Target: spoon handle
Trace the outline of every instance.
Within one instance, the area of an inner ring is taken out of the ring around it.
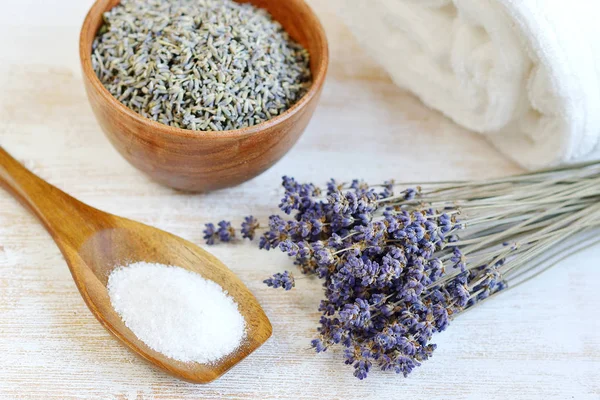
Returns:
[[[94,227],[90,223],[91,217],[90,213],[100,212],[87,206],[36,176],[16,160],[0,146],[0,185],[4,188],[37,216],[59,245],[70,245],[76,248],[80,246],[86,237],[94,231]]]

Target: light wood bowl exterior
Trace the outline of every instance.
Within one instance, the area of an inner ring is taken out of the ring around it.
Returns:
[[[80,55],[85,86],[90,103],[100,125],[115,148],[134,166],[159,183],[180,190],[199,192],[209,191],[237,185],[260,174],[269,168],[288,152],[300,137],[310,120],[319,100],[328,67],[328,45],[324,31],[318,19],[307,4],[302,0],[241,0],[268,10],[293,38],[300,43],[309,51],[311,58],[312,86],[306,95],[290,109],[273,119],[255,126],[237,130],[218,132],[198,132],[170,127],[143,117],[128,108],[111,95],[96,76],[91,63],[91,47],[96,34],[103,22],[101,14],[119,4],[119,0],[96,0],[86,18],[80,34]]]

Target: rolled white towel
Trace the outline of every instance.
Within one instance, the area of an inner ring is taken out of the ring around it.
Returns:
[[[532,169],[600,157],[600,0],[340,0],[339,11],[359,40],[383,66],[397,84],[413,92],[431,107],[439,110],[463,126],[487,136],[495,146],[525,167]]]

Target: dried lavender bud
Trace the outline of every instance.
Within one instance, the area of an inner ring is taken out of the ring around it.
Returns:
[[[204,234],[204,239],[206,242],[206,244],[211,245],[215,243],[215,240],[219,240],[219,236],[214,224],[212,223],[207,223],[203,232]]]
[[[219,228],[217,232],[219,239],[223,242],[228,242],[234,239],[235,237],[235,231],[232,227],[230,222],[226,221],[222,221],[218,223]]]
[[[290,272],[286,271],[283,273],[275,273],[272,277],[267,279],[262,282],[268,286],[274,288],[283,288],[287,291],[292,289],[295,285],[295,280],[293,276]]]
[[[260,226],[257,220],[252,216],[248,216],[246,217],[245,217],[244,221],[241,225],[241,234],[243,238],[246,238],[251,240],[255,238],[256,230],[260,228]]]
[[[100,29],[92,48],[92,65],[100,80],[113,96],[126,106],[145,117],[167,125],[190,130],[209,131],[231,130],[255,125],[279,115],[296,103],[307,91],[311,83],[308,52],[290,38],[279,23],[273,20],[269,13],[248,3],[243,4],[230,0],[122,0],[120,4],[104,14],[105,25]]]

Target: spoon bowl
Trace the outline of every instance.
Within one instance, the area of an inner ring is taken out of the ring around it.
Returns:
[[[68,264],[74,280],[86,304],[103,326],[139,356],[169,373],[185,380],[196,383],[208,383],[218,378],[263,344],[271,336],[272,330],[270,322],[256,299],[239,278],[214,256],[190,242],[171,234],[137,222],[106,213],[86,205],[42,180],[27,170],[0,147],[0,184],[37,215],[54,239]],[[112,307],[107,289],[108,277],[115,268],[137,262],[146,262],[177,266],[198,273],[204,278],[219,284],[233,298],[246,322],[246,335],[238,348],[227,356],[210,364],[177,361],[151,349],[136,337]]]

